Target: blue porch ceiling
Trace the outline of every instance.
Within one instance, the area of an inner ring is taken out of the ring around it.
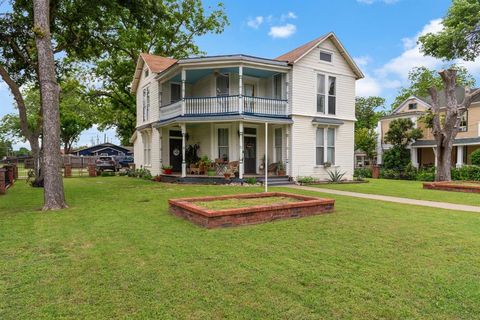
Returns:
[[[217,71],[223,74],[230,73],[234,73],[238,74],[239,70],[238,67],[232,67],[228,68],[216,68],[206,69],[186,70],[186,83],[192,84],[195,83],[202,78]],[[260,69],[248,68],[243,67],[243,75],[248,76],[260,78],[267,78],[273,76],[279,72]],[[176,74],[170,81],[175,82],[181,82],[181,73]]]

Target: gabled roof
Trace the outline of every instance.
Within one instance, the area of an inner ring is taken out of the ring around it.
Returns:
[[[286,61],[290,64],[294,64],[305,56],[315,48],[325,41],[325,40],[330,39],[350,66],[358,79],[365,78],[362,72],[353,59],[347,52],[336,35],[332,32],[321,36],[303,45],[274,59],[281,61]]]
[[[145,53],[141,53],[138,59],[136,68],[134,78],[131,85],[131,92],[134,93],[136,92],[141,75],[145,64],[146,64],[152,73],[159,73],[174,65],[178,61],[175,59]]]
[[[391,115],[395,114],[400,110],[411,100],[416,100],[421,103],[425,105],[427,108],[431,108],[431,106],[429,102],[424,98],[419,97],[415,96],[411,96],[408,98],[403,102],[395,109],[391,112]]]

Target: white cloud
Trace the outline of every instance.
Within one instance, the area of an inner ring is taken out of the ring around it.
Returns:
[[[297,19],[297,16],[294,12],[290,11],[286,14],[282,14],[280,18],[280,21],[285,21],[289,19]]]
[[[353,58],[356,63],[359,67],[364,67],[368,65],[372,60],[370,56],[361,56],[359,57],[355,57]]]
[[[260,25],[264,22],[264,17],[262,16],[257,16],[257,17],[249,19],[247,22],[247,25],[252,28],[257,29],[258,29]]]
[[[287,38],[294,34],[296,31],[296,26],[292,24],[286,24],[282,26],[272,26],[268,34],[270,36],[273,38]]]
[[[358,4],[359,3],[370,5],[376,3],[393,4],[401,0],[357,0]]]
[[[372,96],[377,96],[381,94],[382,88],[382,87],[378,81],[378,80],[372,77],[367,74],[365,74],[365,78],[362,79],[356,82],[356,96],[365,96],[363,97]]]

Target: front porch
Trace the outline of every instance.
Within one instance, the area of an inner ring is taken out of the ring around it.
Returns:
[[[168,124],[142,130],[141,134],[144,150],[144,159],[145,167],[152,171],[152,174],[163,174],[166,179],[187,181],[180,178],[188,177],[192,180],[205,179],[216,180],[225,179],[224,174],[227,174],[227,180],[264,177],[266,169],[268,176],[273,177],[279,176],[284,177],[290,175],[290,134],[292,119],[261,118],[249,119],[249,121],[233,121],[226,116],[213,122],[198,117],[187,122],[183,122],[179,119]],[[170,168],[172,172],[165,172],[165,168]]]
[[[418,168],[421,167],[429,167],[436,166],[436,158],[435,154],[436,150],[436,147],[431,145],[422,145],[422,141],[417,141],[412,145],[411,150],[411,161],[414,166]],[[471,156],[472,152],[480,148],[480,144],[459,144],[461,139],[457,139],[457,143],[455,143],[451,153],[452,165],[458,168],[464,165],[471,165]]]

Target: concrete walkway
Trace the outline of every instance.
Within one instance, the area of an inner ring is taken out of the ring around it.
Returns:
[[[480,206],[465,205],[441,202],[421,200],[381,195],[360,193],[354,192],[330,189],[321,188],[305,186],[292,185],[287,187],[290,188],[317,192],[338,195],[367,199],[406,204],[445,209],[460,211],[472,212],[476,212],[480,213]]]

